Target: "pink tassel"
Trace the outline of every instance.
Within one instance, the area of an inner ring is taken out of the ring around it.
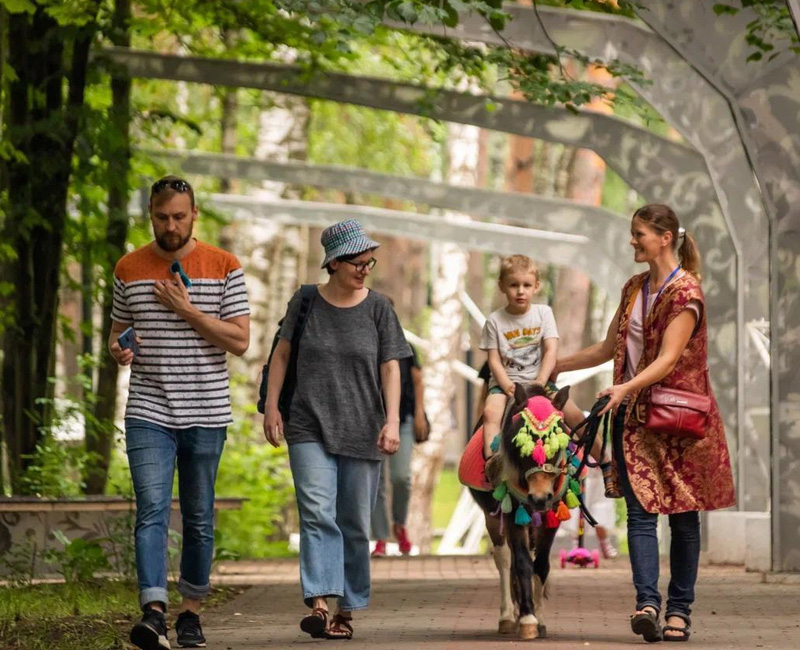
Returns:
[[[539,465],[543,465],[546,461],[546,456],[541,438],[537,442],[533,452],[532,457],[535,463]]]

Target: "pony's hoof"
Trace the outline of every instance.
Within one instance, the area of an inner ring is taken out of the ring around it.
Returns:
[[[512,620],[499,620],[498,630],[499,634],[504,635],[508,635],[513,634],[517,632],[517,625],[516,621]]]
[[[532,640],[538,638],[538,624],[522,624],[522,622],[519,626],[519,638],[522,640]]]
[[[547,638],[547,626],[544,624],[538,624],[537,629],[539,638]]]

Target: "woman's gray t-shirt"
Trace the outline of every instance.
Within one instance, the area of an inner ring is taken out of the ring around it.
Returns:
[[[329,453],[364,459],[379,460],[384,458],[377,445],[378,436],[386,421],[381,388],[380,363],[412,355],[394,310],[386,297],[370,289],[366,298],[354,307],[342,308],[329,304],[318,292],[314,298],[300,343],[297,364],[297,382],[284,432],[288,445],[312,441],[321,442]],[[301,303],[299,290],[289,302],[287,313],[280,331],[280,337],[290,341]]]

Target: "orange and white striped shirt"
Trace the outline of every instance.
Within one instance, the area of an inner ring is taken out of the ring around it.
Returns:
[[[154,286],[156,280],[172,279],[169,269],[171,262],[158,256],[149,244],[121,257],[115,269],[112,316],[113,321],[131,325],[141,340],[140,351],[132,363],[129,395],[126,410],[126,417],[142,419],[172,428],[207,427],[222,427],[232,424],[229,378],[225,351],[207,341],[182,318],[159,303],[155,297]],[[226,320],[250,313],[243,271],[237,258],[231,253],[198,241],[194,249],[180,261],[192,284],[188,290],[192,304],[203,312],[221,320]]]

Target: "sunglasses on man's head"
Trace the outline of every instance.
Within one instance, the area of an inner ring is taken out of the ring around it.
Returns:
[[[191,187],[188,182],[181,179],[163,179],[154,183],[151,188],[151,195],[157,194],[168,188],[178,192],[183,193],[191,191]]]

